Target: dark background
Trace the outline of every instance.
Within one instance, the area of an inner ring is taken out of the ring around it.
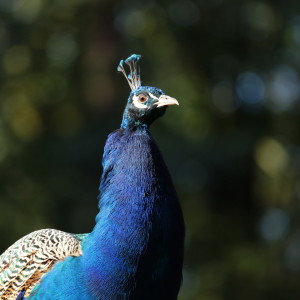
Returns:
[[[300,299],[300,136],[299,132],[300,88],[300,0],[271,1],[203,0],[150,1],[42,0],[0,0],[0,252],[22,236],[40,228],[55,228],[70,232],[88,232],[92,229],[97,211],[97,198],[103,146],[108,133],[118,128],[129,91],[126,81],[116,70],[119,61],[132,53],[142,54],[142,78],[145,84],[160,87],[180,102],[180,106],[171,108],[152,128],[172,173],[183,207],[187,229],[184,279],[180,300],[231,300]]]

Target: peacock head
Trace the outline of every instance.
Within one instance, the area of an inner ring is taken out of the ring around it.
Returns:
[[[118,67],[118,71],[122,72],[127,80],[132,91],[129,96],[128,101],[123,116],[121,127],[123,128],[140,127],[138,126],[149,127],[153,121],[165,113],[167,106],[174,105],[179,105],[177,100],[167,95],[160,89],[154,87],[144,86],[141,85],[140,70],[138,63],[142,56],[140,55],[133,54],[124,61],[122,59]],[[127,75],[124,67],[124,63],[129,66],[129,74]]]

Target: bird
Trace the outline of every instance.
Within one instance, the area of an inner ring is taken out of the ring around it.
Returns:
[[[165,113],[167,107],[179,104],[177,100],[167,95],[159,88],[142,85],[140,70],[141,55],[133,54],[126,59],[120,61],[117,70],[124,75],[131,89],[124,111],[120,128],[109,134],[104,149],[102,161],[103,170],[100,181],[98,203],[99,211],[96,217],[96,224],[89,234],[73,234],[54,229],[41,229],[28,234],[9,247],[0,257],[0,299],[31,300],[35,299],[68,300],[124,299],[151,300],[156,299],[173,300],[177,299],[182,281],[185,230],[182,209],[170,174],[158,145],[149,130],[151,124]]]

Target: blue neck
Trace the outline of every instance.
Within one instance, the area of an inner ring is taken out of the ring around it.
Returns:
[[[61,263],[57,263],[53,270],[46,274],[35,294],[29,299],[105,299],[109,300],[118,299],[176,299],[181,280],[181,273],[183,250],[183,226],[182,215],[170,177],[158,147],[147,129],[143,127],[138,127],[134,130],[128,129],[120,129],[110,134],[105,146],[103,158],[103,172],[100,185],[99,213],[96,218],[96,225],[93,230],[82,242],[83,255],[79,257],[70,257]]]
[[[164,185],[165,178],[168,174],[157,146],[145,126],[141,126],[134,130],[124,129],[116,131],[109,136],[104,150],[103,163],[103,173],[100,187],[101,191],[99,205],[100,210],[96,218],[97,223],[89,239],[97,240],[89,250],[87,265],[92,268],[95,275],[93,285],[100,286],[107,284],[107,290],[118,292],[123,291],[130,294],[136,280],[139,264],[142,254],[146,251],[149,241],[149,237],[153,231],[153,223],[159,216],[160,206],[165,204],[161,196],[165,193],[159,188]]]

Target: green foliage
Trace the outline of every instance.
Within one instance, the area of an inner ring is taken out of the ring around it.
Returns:
[[[153,129],[173,175],[183,206],[187,229],[184,281],[180,299],[220,300],[225,299],[297,299],[299,294],[300,256],[300,163],[299,132],[300,84],[299,80],[300,18],[298,1],[289,0],[284,2],[219,0],[169,1],[111,1],[81,0],[57,1],[35,0],[1,0],[0,5],[0,187],[0,252],[4,250],[18,238],[34,230],[50,227],[71,232],[87,232],[91,230],[97,210],[97,188],[101,171],[102,150],[107,134],[119,126],[121,115],[129,90],[124,78],[116,72],[117,62],[132,53],[142,53],[142,78],[145,84],[159,87],[180,101],[180,108],[170,108],[165,117],[155,125]]]

